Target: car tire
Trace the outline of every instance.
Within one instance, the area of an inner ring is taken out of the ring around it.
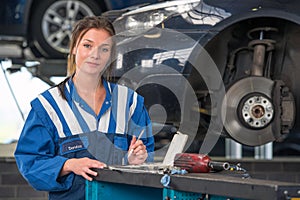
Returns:
[[[74,0],[50,0],[46,1],[37,1],[32,10],[31,21],[29,29],[29,46],[32,52],[36,57],[52,58],[65,58],[68,53],[68,49],[69,41],[73,24],[78,20],[88,15],[100,15],[102,11],[99,4],[98,4],[93,0],[86,0],[82,1]]]

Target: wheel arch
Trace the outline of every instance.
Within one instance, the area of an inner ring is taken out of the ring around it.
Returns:
[[[214,26],[211,31],[215,31],[218,32],[223,30],[235,24],[240,23],[243,21],[251,19],[262,18],[275,18],[284,20],[292,22],[297,24],[300,25],[300,15],[296,13],[283,11],[279,10],[267,9],[266,10],[262,10],[254,12],[249,13],[237,14],[227,18],[222,21]]]
[[[224,37],[220,37],[224,32],[226,35],[226,32],[234,27],[244,23],[250,20],[257,21],[268,18],[270,19],[274,19],[274,21],[286,21],[300,26],[300,15],[291,12],[291,13],[283,11],[278,10],[274,10],[268,9],[270,10],[262,10],[254,12],[241,14],[236,14],[232,16],[225,19],[217,24],[208,31],[205,36],[201,38],[198,42],[204,49],[206,49],[216,63],[217,67],[221,65],[216,59],[213,54],[216,48],[212,47],[217,44],[221,46],[226,43],[228,38]],[[196,58],[193,53],[189,58],[193,63],[199,62],[194,60],[198,58]],[[209,52],[210,47],[212,50],[212,52]],[[223,60],[218,61],[220,62],[224,62],[224,58]],[[221,73],[224,71],[220,68]],[[224,54],[225,48],[223,52]]]

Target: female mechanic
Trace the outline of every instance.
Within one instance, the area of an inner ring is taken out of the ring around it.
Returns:
[[[111,23],[103,17],[86,17],[77,22],[72,32],[70,43],[70,54],[68,58],[68,77],[61,83],[45,91],[31,102],[31,110],[26,120],[19,139],[15,153],[16,162],[20,171],[25,178],[35,189],[49,192],[49,199],[85,199],[85,179],[91,181],[93,176],[98,176],[94,168],[103,168],[108,165],[133,164],[140,164],[144,162],[153,160],[154,143],[150,118],[144,106],[143,98],[134,91],[124,86],[108,82],[110,72],[114,62],[115,48],[114,38],[115,32]],[[137,141],[137,136],[143,131],[143,137]]]

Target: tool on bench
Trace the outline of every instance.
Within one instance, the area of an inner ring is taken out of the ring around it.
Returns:
[[[161,178],[161,182],[164,187],[169,187],[169,185],[171,181],[171,175],[176,174],[180,174],[182,175],[186,173],[203,173],[216,172],[225,170],[230,171],[239,171],[243,172],[242,178],[246,178],[250,177],[248,173],[242,168],[241,168],[239,164],[235,165],[232,165],[227,162],[220,162],[212,161],[210,157],[206,155],[202,154],[188,153],[177,153],[175,156],[174,160],[174,164],[172,167],[175,169],[165,170],[165,175]]]
[[[206,155],[202,154],[188,153],[178,153],[180,154],[176,154],[174,161],[174,166],[179,167],[186,170],[191,173],[205,173],[213,171],[231,170],[232,167],[234,167],[234,170],[238,170],[238,166],[232,165],[232,166],[227,162],[218,162],[212,161],[210,157]]]

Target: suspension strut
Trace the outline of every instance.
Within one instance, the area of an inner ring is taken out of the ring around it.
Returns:
[[[250,30],[247,35],[248,35],[249,39],[253,39],[248,44],[249,49],[253,49],[253,62],[251,70],[251,75],[254,76],[264,76],[264,72],[265,60],[266,52],[270,52],[270,51],[274,50],[276,41],[271,39],[268,39],[264,36],[266,36],[267,32],[278,32],[278,29],[271,27],[259,27]]]

